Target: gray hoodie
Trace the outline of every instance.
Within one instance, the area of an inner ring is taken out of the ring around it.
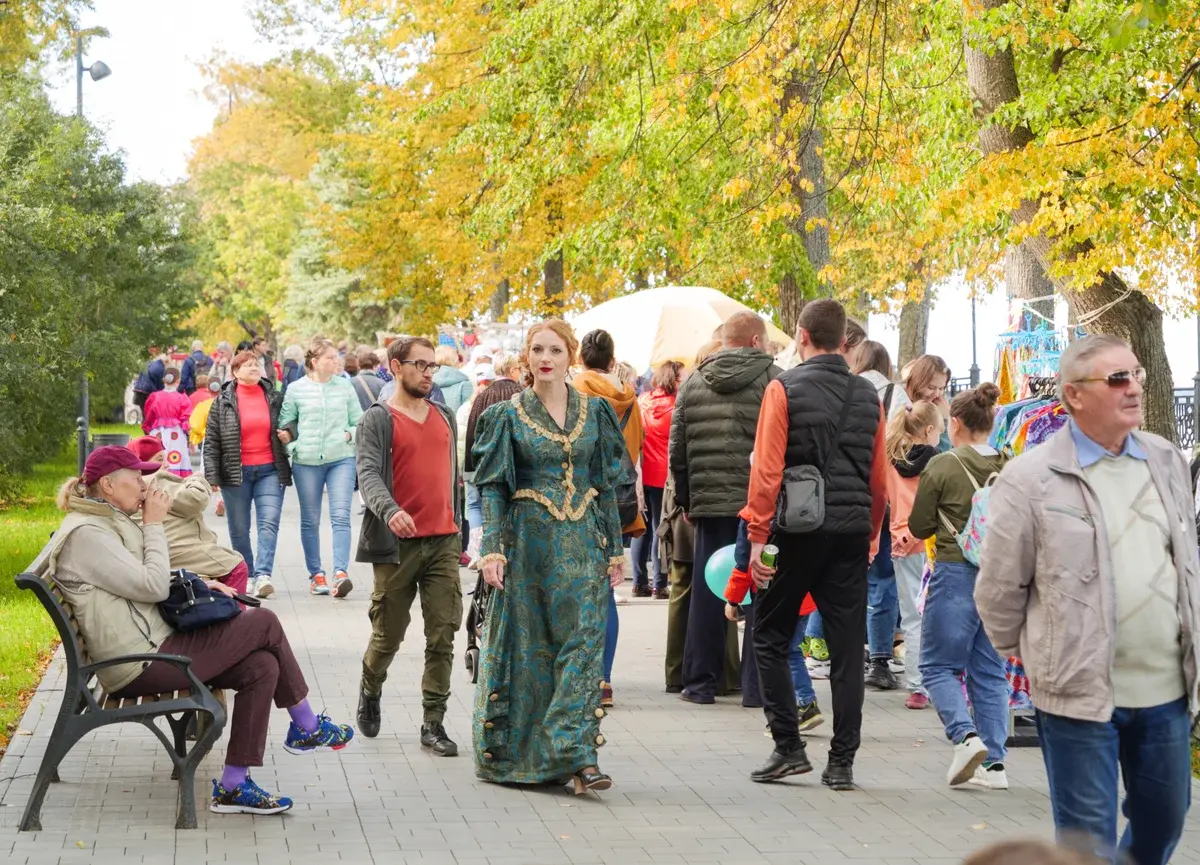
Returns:
[[[758,419],[766,385],[781,373],[769,355],[751,347],[719,351],[704,361],[679,391],[672,423],[669,448],[670,471],[674,477],[677,503],[692,517],[735,517],[746,502],[750,471],[750,456],[754,447]]]

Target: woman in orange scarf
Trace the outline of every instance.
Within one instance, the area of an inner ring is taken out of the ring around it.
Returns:
[[[635,466],[639,465],[644,433],[642,418],[635,389],[631,385],[623,384],[615,375],[615,346],[612,336],[604,330],[594,330],[584,336],[580,346],[580,360],[586,369],[572,380],[572,384],[580,393],[605,399],[612,407],[620,421],[630,461]],[[610,590],[609,616],[607,624],[601,706],[608,707],[613,706],[612,671],[619,632],[619,623],[614,593]],[[638,511],[634,519],[622,528],[627,541],[645,533],[646,527],[641,515],[641,482],[639,473],[638,484]]]

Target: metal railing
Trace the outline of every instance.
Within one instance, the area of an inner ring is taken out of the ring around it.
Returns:
[[[1189,454],[1197,445],[1195,405],[1195,396],[1193,388],[1176,388],[1174,392],[1175,420],[1180,449]]]

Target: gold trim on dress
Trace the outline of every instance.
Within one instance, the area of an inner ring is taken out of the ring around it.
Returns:
[[[599,494],[594,488],[587,490],[578,506],[572,508],[570,504],[570,494],[565,498],[562,507],[554,504],[550,498],[542,493],[531,489],[521,489],[512,494],[512,500],[530,500],[541,504],[556,520],[577,522],[584,516],[591,501]]]

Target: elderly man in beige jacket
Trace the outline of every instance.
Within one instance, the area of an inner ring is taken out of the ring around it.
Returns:
[[[1080,834],[1095,853],[1111,863],[1127,856],[1140,865],[1164,865],[1180,839],[1190,799],[1189,722],[1197,707],[1197,623],[1200,619],[1200,571],[1190,475],[1185,457],[1171,442],[1141,431],[1144,370],[1126,342],[1101,334],[1075,341],[1061,357],[1060,393],[1071,422],[1044,444],[1007,464],[990,496],[989,525],[974,597],[985,629],[1000,655],[1021,655],[1029,678],[1056,826],[1061,838]],[[1128,827],[1117,844],[1118,775],[1123,776]]]

